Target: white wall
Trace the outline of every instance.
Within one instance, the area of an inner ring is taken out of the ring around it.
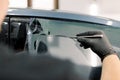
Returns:
[[[120,0],[97,0],[96,1],[98,5],[99,10],[98,11],[98,15],[96,16],[101,16],[110,18],[118,20],[120,20]],[[91,4],[94,3],[92,2],[96,0],[60,0],[59,3],[60,1],[60,9],[62,10],[66,10],[74,12],[86,14],[90,14],[90,9],[89,9]]]
[[[27,0],[9,0],[9,7],[14,8],[14,7],[17,8],[26,8],[27,6]]]
[[[74,12],[83,13],[87,14],[88,10],[88,5],[90,4],[90,0],[60,0],[59,3],[60,3],[59,7],[61,10],[65,10]]]
[[[33,4],[32,8],[37,9],[51,10],[54,9],[54,0],[33,0],[33,2],[32,6]],[[14,7],[17,8],[27,8],[27,0],[9,0],[10,3],[9,4],[10,9],[11,7],[14,8]]]
[[[50,10],[54,9],[54,0],[33,0],[33,8],[36,9],[41,9]]]

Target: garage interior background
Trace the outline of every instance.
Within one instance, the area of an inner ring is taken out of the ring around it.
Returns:
[[[86,14],[90,15],[97,16],[105,17],[118,20],[120,21],[120,0],[10,0],[9,7],[11,8],[15,7],[13,8],[26,8],[29,6],[27,5],[28,1],[31,1],[31,4],[28,5],[32,7],[30,8],[37,9],[52,10],[56,9],[63,10],[71,12]]]

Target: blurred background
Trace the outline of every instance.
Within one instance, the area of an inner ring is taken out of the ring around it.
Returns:
[[[36,9],[51,10],[59,10],[77,13],[80,14],[78,13],[82,14],[86,14],[90,15],[97,16],[105,17],[117,20],[120,20],[120,0],[10,0],[10,2],[9,7],[12,8],[31,8]]]

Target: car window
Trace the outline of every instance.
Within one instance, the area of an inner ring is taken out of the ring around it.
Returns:
[[[71,21],[59,20],[43,19],[39,19],[38,17],[38,21],[39,20],[41,24],[44,29],[45,32],[50,32],[51,35],[60,35],[71,36],[75,36],[77,34],[81,32],[92,30],[103,30],[106,34],[110,40],[110,41],[114,47],[115,46],[116,46],[120,48],[120,39],[119,35],[120,31],[120,27],[109,26],[107,25],[102,25],[93,23],[83,22],[82,21],[80,22]]]
[[[25,43],[26,43],[27,31],[28,31],[27,29],[30,23],[32,27],[31,28],[34,32],[34,27],[39,26],[37,33],[38,32],[41,30],[41,32],[46,34],[53,35],[62,35],[66,36],[73,37],[77,34],[81,32],[83,32],[91,30],[103,30],[105,32],[113,46],[119,53],[120,51],[120,39],[119,35],[120,31],[120,27],[119,26],[117,27],[113,26],[103,25],[95,23],[90,23],[88,22],[67,20],[53,19],[38,18],[30,17],[6,17],[6,18],[3,24],[3,28],[6,35],[3,37],[6,37],[0,40],[2,40],[6,42],[6,43],[11,45],[15,47],[12,48],[18,48],[18,50],[24,49]],[[23,46],[18,46],[18,45],[22,45]],[[35,24],[37,23],[37,25],[33,25]],[[36,27],[35,29],[37,29]],[[34,33],[36,33],[35,31]],[[8,27],[9,26],[11,27]],[[8,32],[5,32],[6,31]],[[21,40],[23,41],[20,41]]]

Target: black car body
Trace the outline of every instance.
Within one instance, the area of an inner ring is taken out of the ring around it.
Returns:
[[[4,38],[3,37],[2,41],[9,45],[15,50],[16,50],[16,53],[26,50],[30,53],[28,54],[37,55],[46,54],[46,52],[49,52],[49,54],[55,57],[62,59],[67,59],[78,65],[83,66],[87,66],[85,67],[81,67],[82,71],[81,73],[79,74],[84,76],[86,80],[98,80],[100,76],[101,68],[101,62],[98,56],[89,49],[84,49],[79,46],[80,43],[77,42],[76,39],[72,39],[69,37],[73,37],[77,34],[81,32],[93,30],[100,30],[104,31],[107,35],[109,39],[115,50],[119,53],[120,53],[120,39],[119,35],[120,31],[120,22],[111,19],[99,17],[92,16],[80,14],[71,13],[59,11],[46,11],[42,10],[24,9],[9,9],[7,16],[3,23],[3,31],[1,32],[5,33]]]

